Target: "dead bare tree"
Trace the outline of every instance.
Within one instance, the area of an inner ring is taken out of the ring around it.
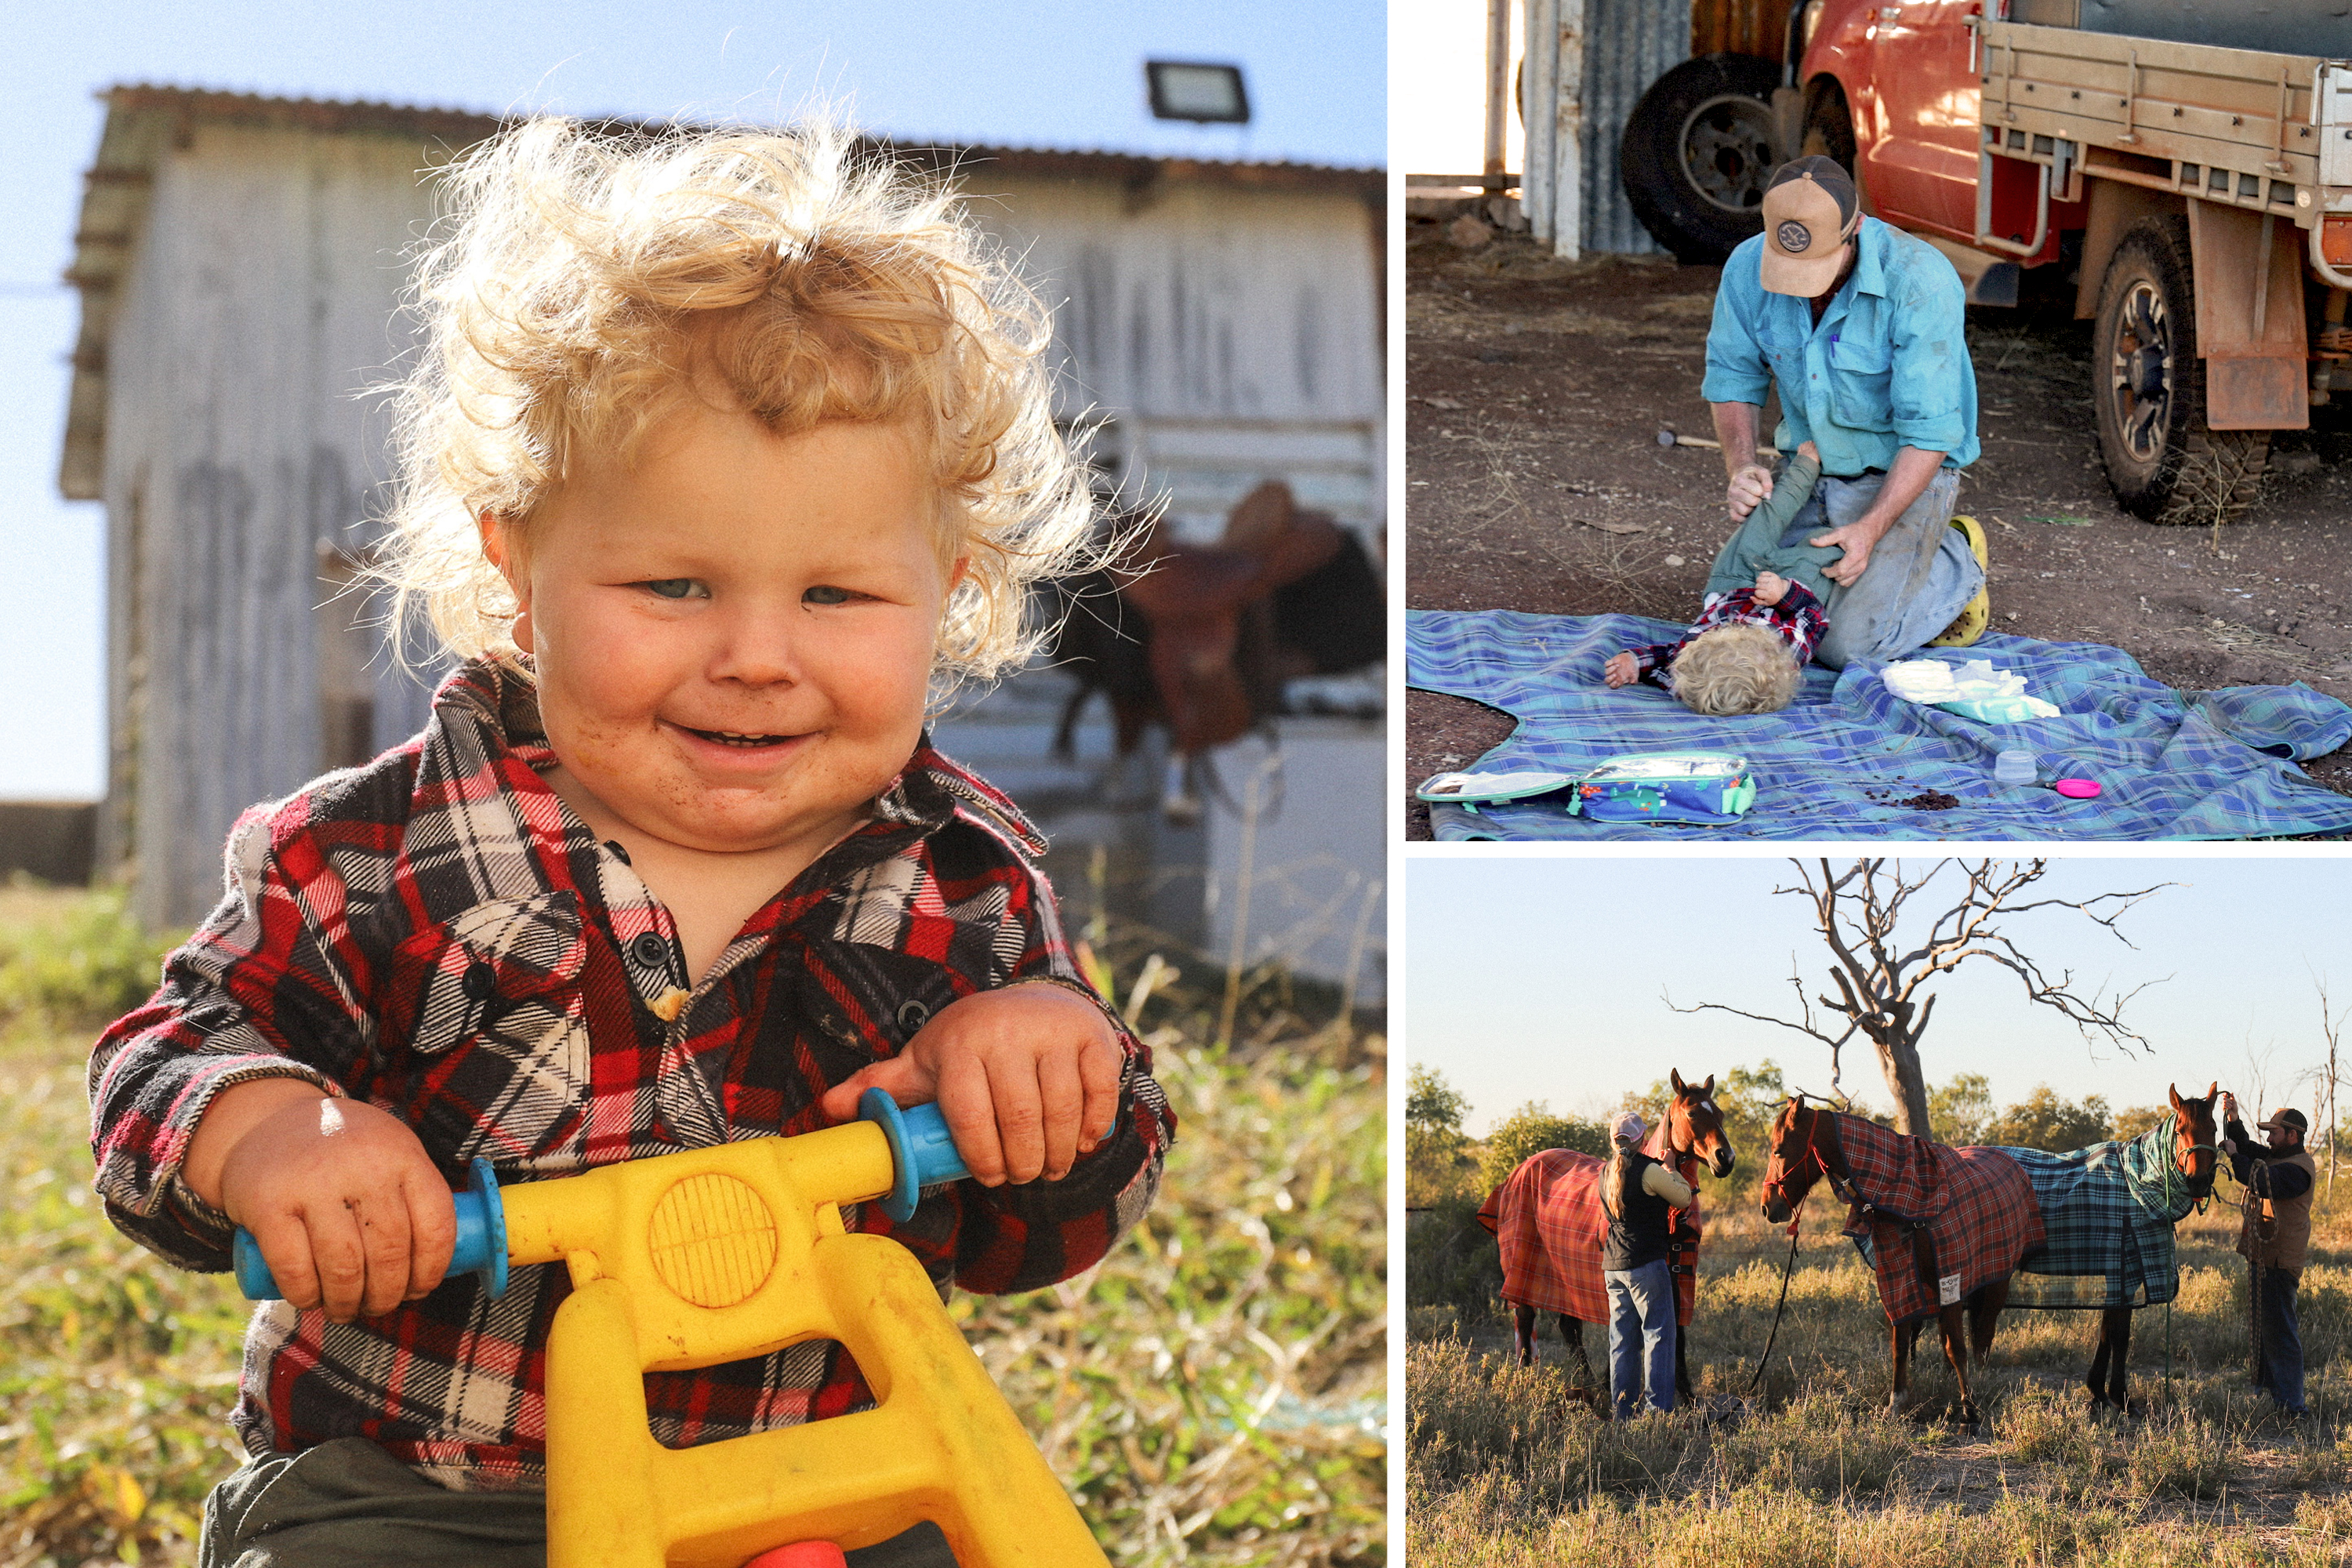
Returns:
[[[1809,996],[1793,952],[1790,983],[1800,1005],[1800,1019],[1769,1016],[1718,1003],[1668,1007],[1680,1012],[1717,1010],[1795,1030],[1830,1045],[1834,1090],[1843,1047],[1858,1034],[1869,1039],[1896,1106],[1899,1130],[1913,1136],[1930,1136],[1926,1084],[1918,1053],[1937,997],[1924,987],[1971,959],[1984,958],[2016,973],[2031,1003],[2055,1008],[2093,1042],[2103,1040],[2127,1052],[2148,1042],[2121,1020],[2125,1005],[2151,982],[2109,997],[2078,990],[2071,969],[2052,975],[2002,928],[2009,918],[2051,908],[2076,910],[2131,946],[2116,924],[2137,902],[2169,884],[2075,900],[2024,896],[2047,872],[2048,862],[1941,861],[1917,878],[1906,878],[1900,862],[1862,858],[1839,870],[1825,858],[1818,861],[1819,881],[1805,862],[1796,861],[1801,885],[1775,888],[1775,894],[1801,895],[1813,905],[1814,924],[1832,952],[1829,977],[1838,994]],[[1906,936],[1906,909],[1948,868],[1956,868],[1965,886],[1916,934]]]
[[[2326,1064],[2325,1071],[2326,1107],[2328,1128],[2328,1192],[2331,1204],[2337,1158],[2337,1121],[2336,1092],[2339,1077],[2339,1037],[2341,1028],[2347,1016],[2352,1016],[2352,1005],[2343,1013],[2332,1012],[2326,979],[2315,974],[2313,978],[2319,998],[2323,1036],[2326,1048]]]

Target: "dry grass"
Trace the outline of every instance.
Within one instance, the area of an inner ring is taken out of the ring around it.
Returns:
[[[2243,1265],[2229,1254],[2238,1215],[2220,1205],[2180,1227],[2183,1285],[2168,1326],[2160,1307],[2135,1317],[2131,1417],[2092,1415],[2082,1384],[2096,1333],[2096,1314],[2014,1310],[2003,1315],[1991,1365],[1973,1377],[1985,1422],[1962,1426],[1956,1385],[1930,1329],[1913,1364],[1914,1410],[1888,1416],[1888,1338],[1872,1278],[1835,1232],[1841,1215],[1811,1214],[1761,1394],[1743,1400],[1779,1297],[1786,1239],[1748,1210],[1718,1208],[1711,1226],[1688,1357],[1699,1397],[1690,1408],[1619,1426],[1594,1419],[1580,1389],[1580,1371],[1548,1327],[1538,1369],[1507,1368],[1507,1331],[1483,1299],[1430,1300],[1446,1280],[1477,1281],[1466,1256],[1434,1268],[1419,1254],[1441,1239],[1426,1222],[1413,1227],[1407,1378],[1409,1553],[1418,1568],[1582,1562],[1895,1564],[1979,1563],[2352,1563],[2352,1370],[2335,1356],[2352,1323],[2352,1222],[2325,1212],[2299,1300],[2313,1422],[2289,1423],[2246,1384]],[[1584,1335],[1596,1372],[1605,1365],[1605,1331]]]

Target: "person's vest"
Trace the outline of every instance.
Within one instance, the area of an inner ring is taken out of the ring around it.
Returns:
[[[2314,1179],[2314,1184],[2295,1198],[2274,1200],[2246,1194],[2237,1251],[2257,1266],[2300,1271],[2305,1267],[2313,1198],[2315,1194],[2315,1166],[2307,1152],[2299,1149],[2289,1154],[2271,1157],[2264,1163],[2273,1168],[2292,1165]]]
[[[1609,1209],[1604,1184],[1601,1205],[1609,1222],[1602,1255],[1603,1271],[1627,1271],[1666,1258],[1672,1210],[1664,1199],[1648,1192],[1644,1186],[1646,1172],[1659,1163],[1636,1150],[1626,1158],[1621,1213]]]

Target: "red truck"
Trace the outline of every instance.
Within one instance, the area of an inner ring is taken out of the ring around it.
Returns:
[[[1773,164],[1802,152],[1833,156],[1855,174],[1866,210],[1942,249],[1981,305],[2015,305],[2023,292],[2070,302],[2075,318],[2092,320],[2091,377],[2101,454],[2119,504],[2137,516],[2168,523],[2222,521],[2251,503],[2267,461],[2271,430],[2309,427],[2311,408],[2352,387],[2352,332],[2344,325],[2352,277],[2352,0],[2277,0],[2263,6],[2172,0],[1809,0],[1790,12],[1782,62],[1720,53],[1683,63],[1654,84],[1628,121],[1620,164],[1630,199],[1652,233],[1685,260],[1718,260],[1759,224],[1761,185]]]

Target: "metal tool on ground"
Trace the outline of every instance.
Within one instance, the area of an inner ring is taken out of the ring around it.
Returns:
[[[1656,435],[1656,444],[1663,447],[1682,447],[1721,451],[1721,443],[1714,438],[1680,435],[1670,426],[1660,426]],[[1768,446],[1758,446],[1755,450],[1758,457],[1776,458],[1780,455],[1778,448]]]
[[[920,1188],[968,1175],[936,1105],[900,1110],[884,1091],[866,1094],[859,1121],[790,1138],[761,1138],[596,1168],[571,1176],[500,1187],[483,1161],[458,1205],[459,1246],[450,1273],[479,1272],[491,1296],[504,1290],[509,1267],[563,1262],[574,1284],[549,1333],[546,1382],[549,1568],[735,1568],[779,1548],[873,1545],[931,1519],[965,1568],[1107,1568],[1090,1531],[944,1309],[930,1279],[908,1249],[886,1237],[848,1233],[840,1206],[877,1199],[896,1221],[911,1217]],[[649,1430],[643,1375],[716,1365],[828,1339],[845,1346],[877,1396],[874,1409],[683,1449],[663,1447]],[[240,1230],[236,1248],[239,1284],[256,1300],[278,1293],[249,1236]]]

